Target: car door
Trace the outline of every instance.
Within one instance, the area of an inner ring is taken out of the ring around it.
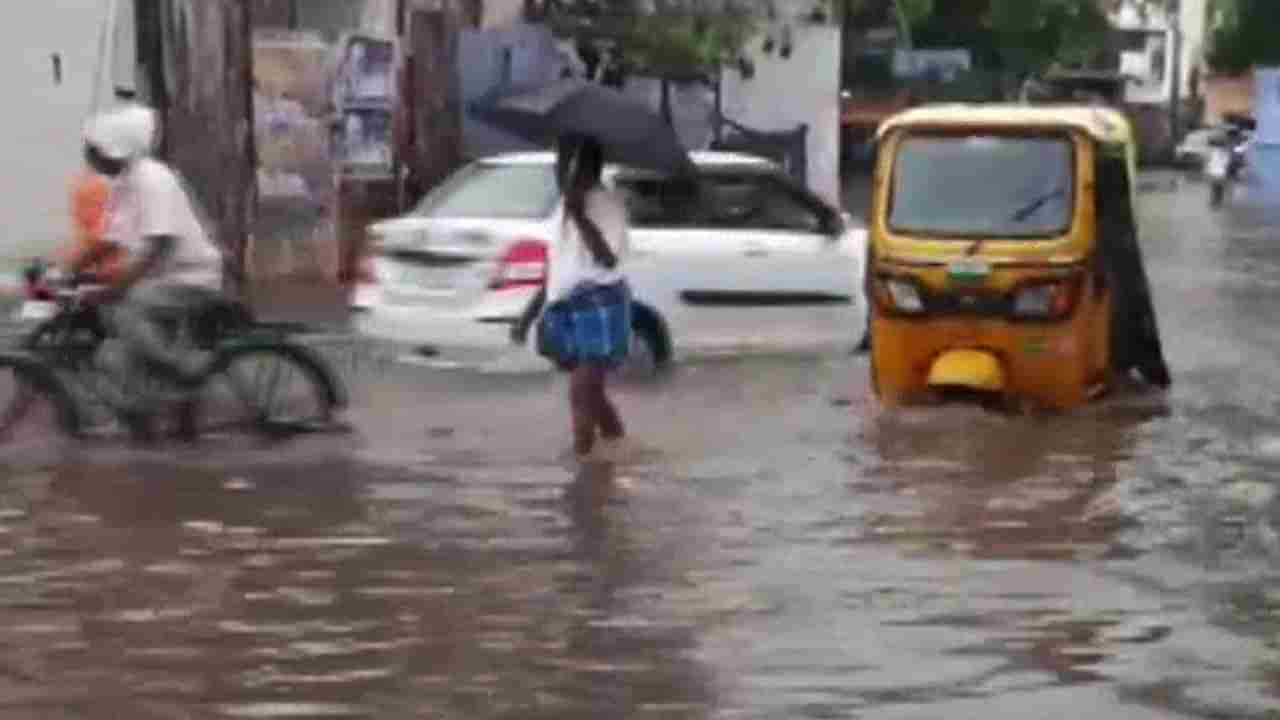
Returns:
[[[744,270],[725,280],[735,283],[720,294],[721,303],[731,303],[747,313],[760,341],[781,347],[807,347],[837,343],[858,343],[865,320],[860,316],[860,261],[857,233],[846,234],[838,212],[775,171],[748,170],[706,174],[706,194],[716,197],[714,223],[718,231],[734,236],[744,262]]]
[[[666,324],[676,351],[730,349],[753,344],[755,332],[750,310],[732,302],[717,301],[740,287],[754,264],[740,235],[724,232],[706,221],[708,200],[696,187],[645,174],[631,172],[614,177],[613,183],[627,202],[631,251],[626,270],[637,301],[655,310]]]

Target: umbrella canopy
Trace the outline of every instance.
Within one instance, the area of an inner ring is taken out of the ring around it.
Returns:
[[[561,135],[578,134],[593,136],[603,146],[607,161],[671,175],[693,175],[694,166],[672,127],[656,112],[637,100],[606,86],[570,78],[539,86],[506,86],[497,88],[469,104],[468,109],[475,118],[535,144],[550,145]]]

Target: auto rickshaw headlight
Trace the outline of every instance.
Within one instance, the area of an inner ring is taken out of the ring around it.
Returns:
[[[921,296],[916,286],[908,281],[894,278],[890,278],[883,281],[885,288],[894,308],[900,312],[911,313],[919,313],[924,311],[924,305]]]
[[[1014,299],[1013,313],[1016,317],[1030,319],[1048,319],[1066,316],[1072,309],[1074,284],[1066,282],[1049,282],[1026,287],[1017,292]]]

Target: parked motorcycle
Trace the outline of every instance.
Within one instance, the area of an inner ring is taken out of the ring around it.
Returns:
[[[1233,183],[1238,180],[1246,161],[1246,154],[1252,139],[1252,130],[1246,127],[1236,126],[1210,140],[1211,150],[1204,170],[1209,181],[1210,194],[1209,203],[1211,208],[1218,208],[1222,206]]]

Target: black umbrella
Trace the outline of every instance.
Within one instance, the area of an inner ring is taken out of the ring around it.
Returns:
[[[672,127],[648,106],[612,88],[578,79],[569,78],[538,86],[523,85],[499,87],[469,104],[468,109],[475,118],[538,145],[551,145],[560,135],[573,134],[590,135],[600,142],[608,161],[670,175],[692,175],[695,168]]]

